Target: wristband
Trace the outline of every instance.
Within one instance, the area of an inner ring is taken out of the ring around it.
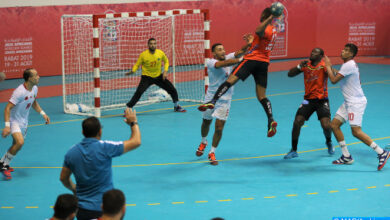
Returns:
[[[5,127],[10,127],[10,122],[5,122]]]
[[[134,127],[132,126],[137,125],[139,124],[136,122],[131,122],[130,125],[130,127]]]
[[[301,69],[301,67],[299,63],[297,66],[297,67],[300,71]]]
[[[42,116],[46,114],[42,109],[40,112],[40,113]]]

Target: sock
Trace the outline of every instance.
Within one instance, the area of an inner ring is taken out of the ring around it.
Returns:
[[[260,100],[260,102],[262,105],[266,114],[267,114],[268,119],[269,123],[273,121],[272,107],[270,101],[269,102],[268,98],[263,98],[265,99]]]
[[[297,148],[298,140],[292,140],[292,151],[297,151]]]
[[[220,97],[227,92],[232,85],[233,84],[229,84],[231,83],[225,81],[225,82],[220,85],[215,94],[212,100],[211,99],[211,103],[215,104]]]
[[[174,107],[177,107],[179,105],[178,102],[174,102]]]
[[[215,153],[216,147],[212,146],[210,152],[208,153]]]
[[[339,145],[342,151],[342,154],[346,157],[350,157],[350,154],[347,148],[346,143],[344,140],[342,141],[341,142],[340,140]]]
[[[207,137],[202,137],[201,143],[206,144],[207,144]]]
[[[380,147],[379,148],[379,144],[378,146],[375,142],[372,142],[370,146],[373,150],[375,150],[377,154],[381,154],[385,151]]]
[[[12,153],[7,152],[0,161],[1,162],[2,162],[4,166],[9,165],[10,163],[10,162],[14,156],[15,155],[10,154]]]

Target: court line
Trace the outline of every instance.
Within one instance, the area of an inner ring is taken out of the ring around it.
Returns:
[[[302,90],[299,91],[286,92],[282,93],[272,94],[267,95],[268,97],[279,96],[297,94],[306,92]],[[172,108],[159,108],[161,109],[156,109],[148,110],[137,112],[137,114],[141,114],[145,113],[163,111],[168,110],[172,110]],[[382,84],[386,84],[388,81],[390,84],[390,80],[382,80],[380,81],[374,81],[362,83],[361,85]],[[50,125],[59,124],[73,122],[80,121],[84,120],[84,118],[79,118],[81,119],[64,120],[66,121],[51,122]],[[246,98],[234,99],[231,101],[240,101],[247,100],[256,99],[256,97],[248,97]],[[111,114],[113,115],[109,115],[101,116],[101,118],[108,118],[121,116],[124,114]],[[47,125],[42,123],[43,124],[36,124],[30,125],[27,127],[33,127]],[[186,107],[185,108],[198,106],[201,104],[195,104],[191,105],[186,105],[182,107]],[[328,90],[336,89],[340,87],[338,86],[330,86],[332,87],[328,87]],[[0,129],[1,132],[4,129]]]
[[[243,200],[247,200],[247,201],[256,199],[253,197],[247,197],[249,198],[234,199],[230,199],[214,200],[212,201],[223,202],[231,202]],[[315,192],[311,192],[313,193],[301,193],[304,195],[309,196],[318,195],[321,193]],[[146,203],[144,205],[152,206],[156,206],[164,204],[166,203]],[[300,196],[298,195],[300,194],[288,194],[284,196],[287,197],[292,198]],[[41,207],[37,206],[26,206],[23,208],[28,209],[37,209]],[[183,204],[186,202],[166,202],[167,205],[168,204],[176,205],[177,204]],[[349,188],[351,189],[347,189],[343,190],[343,192],[352,191],[358,191],[358,188]],[[13,209],[16,207],[12,206],[1,206],[1,209]],[[194,201],[194,203],[207,203],[210,201],[204,200],[197,200],[199,201]],[[262,198],[267,199],[273,199],[278,197],[276,196],[265,196]],[[367,186],[362,188],[368,189],[377,188],[377,186]],[[331,190],[333,191],[328,191],[328,193],[332,193],[341,192],[338,190]],[[134,207],[138,205],[136,204],[126,204],[126,206],[130,206]],[[390,184],[386,184],[382,186],[385,187],[389,187],[390,185]],[[51,208],[54,206],[48,206]],[[283,197],[279,197],[277,198],[281,198]],[[325,195],[326,194],[321,194],[323,195]],[[138,204],[141,205],[143,204]]]
[[[152,164],[143,164],[123,165],[117,165],[111,166],[115,168],[134,167],[140,167],[157,166],[178,165],[192,164],[209,163],[208,159],[207,161],[201,161],[181,162],[168,163]],[[285,153],[281,154],[266,155],[252,157],[236,158],[232,158],[217,160],[218,161],[232,161],[245,160],[256,159],[274,157],[283,156],[287,154]],[[23,169],[58,169],[63,167],[14,167],[12,168]],[[317,149],[308,150],[304,151],[300,151],[298,152],[299,154],[306,153],[315,152],[323,150],[327,150],[329,148],[319,148]],[[390,139],[390,136],[386,136],[388,137],[384,137],[372,139],[374,141],[386,139]],[[360,140],[359,142],[355,142],[347,144],[345,145],[349,146],[363,143]],[[333,147],[339,148],[339,145]]]

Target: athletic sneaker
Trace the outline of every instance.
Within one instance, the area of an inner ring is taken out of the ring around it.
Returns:
[[[4,166],[3,164],[3,163],[0,162],[0,169],[2,169],[4,167],[9,171],[12,172],[14,172],[14,169],[8,165]]]
[[[200,111],[203,112],[207,110],[208,109],[212,109],[214,108],[214,104],[212,103],[205,103],[201,105],[198,107],[199,112]]]
[[[6,179],[8,180],[12,179],[10,171],[4,167],[1,169],[1,172],[5,178]]]
[[[390,156],[390,155],[389,151],[384,150],[384,152],[382,154],[378,155],[379,163],[378,167],[378,171],[382,169],[385,165],[387,161]]]
[[[291,159],[297,157],[298,157],[298,153],[295,151],[291,151],[287,153],[288,154],[284,156],[284,159]]]
[[[186,112],[186,110],[179,105],[178,104],[175,108],[174,106],[174,111],[177,112]]]
[[[200,144],[196,152],[196,156],[202,156],[204,152],[205,147],[206,149],[207,143],[200,143]]]
[[[276,129],[277,125],[277,122],[275,121],[271,121],[273,122],[269,123],[268,128],[267,137],[271,137],[275,135],[277,131]]]
[[[339,165],[343,164],[347,164],[349,165],[353,163],[354,161],[351,155],[349,157],[345,157],[343,154],[339,159],[333,161],[332,163],[335,164]]]
[[[330,155],[334,155],[335,151],[335,150],[333,146],[331,141],[327,142],[326,143],[328,150],[328,154]]]
[[[211,165],[218,165],[218,161],[216,160],[215,153],[213,152],[211,153],[209,153],[208,156],[209,160]]]

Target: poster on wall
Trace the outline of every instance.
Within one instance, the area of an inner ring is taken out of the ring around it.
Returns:
[[[3,58],[3,70],[6,74],[10,76],[14,75],[19,74],[29,67],[33,66],[33,41],[32,37],[26,37],[24,38],[14,38],[4,39]]]
[[[271,52],[271,57],[287,57],[287,50],[288,30],[288,24],[287,19],[288,15],[286,7],[283,13],[279,18],[275,19],[274,18],[273,24],[277,32],[277,35],[275,41],[274,46]]]
[[[349,23],[349,27],[348,42],[349,42],[353,43],[358,46],[360,52],[361,51],[366,51],[375,52],[376,50],[375,42],[376,34],[376,23],[374,22],[359,22],[355,23]]]

